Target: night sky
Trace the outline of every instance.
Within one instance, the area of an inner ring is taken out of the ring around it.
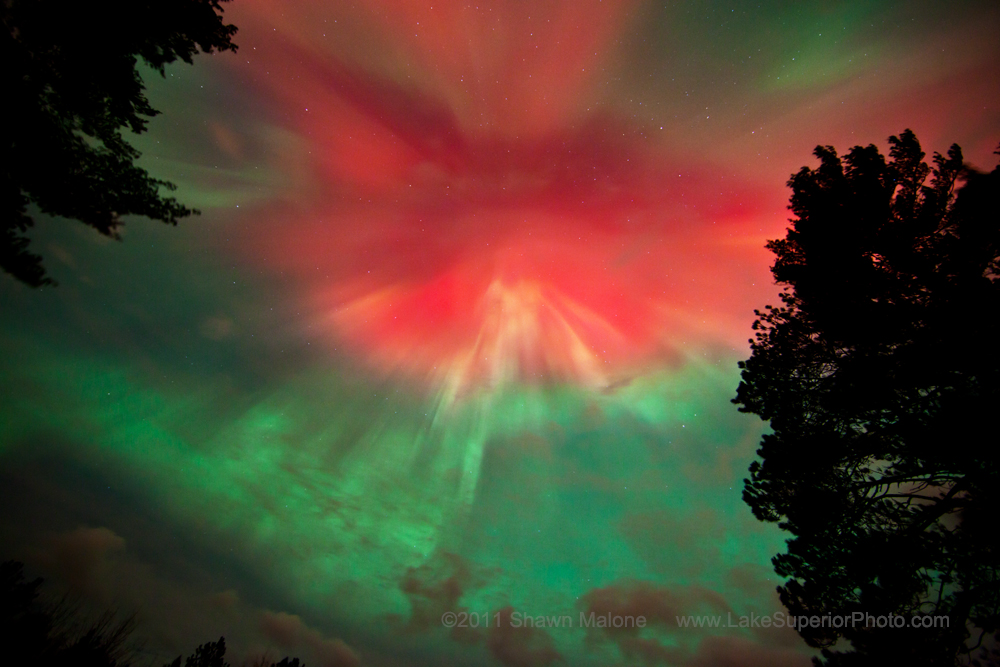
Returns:
[[[993,2],[705,2],[374,0],[235,0],[224,17],[239,27],[237,54],[204,55],[146,76],[151,104],[164,112],[133,142],[153,176],[176,182],[178,200],[203,212],[174,226],[129,218],[120,244],[72,221],[40,217],[32,237],[58,287],[33,290],[0,276],[0,552],[97,607],[138,610],[145,658],[157,665],[225,634],[231,662],[262,653],[298,655],[311,667],[434,665],[808,665],[810,653],[792,629],[678,629],[676,614],[770,614],[779,610],[770,558],[785,547],[781,530],[758,522],[741,500],[742,482],[766,424],[731,405],[756,309],[777,301],[765,240],[785,235],[789,179],[822,143],[844,151],[912,128],[929,155],[958,142],[970,164],[991,170],[1000,136],[1000,6]],[[444,628],[446,611],[521,615],[644,614],[644,630]]]

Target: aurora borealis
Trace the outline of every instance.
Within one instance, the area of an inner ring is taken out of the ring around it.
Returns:
[[[910,126],[929,154],[959,143],[969,164],[991,169],[1000,137],[1000,8],[986,2],[695,3],[360,0],[234,0],[225,18],[239,26],[239,53],[204,56],[146,77],[151,104],[164,112],[133,142],[152,175],[178,183],[177,198],[204,211],[174,228],[133,218],[118,244],[65,220],[41,219],[32,240],[59,286],[35,291],[0,279],[0,491],[2,552],[95,605],[137,610],[151,665],[225,634],[234,666],[246,655],[299,655],[308,665],[808,665],[810,653],[790,628],[677,628],[677,614],[770,614],[780,609],[769,558],[782,548],[782,532],[756,521],[741,500],[742,481],[765,425],[731,405],[755,310],[777,299],[764,242],[784,235],[789,175],[808,162],[814,145],[879,144]],[[491,615],[644,614],[646,629],[445,627],[440,618],[448,611]]]

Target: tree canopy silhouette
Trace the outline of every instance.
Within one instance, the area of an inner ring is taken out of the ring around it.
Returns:
[[[793,536],[772,563],[787,582],[777,590],[792,615],[903,615],[906,627],[877,627],[877,621],[834,627],[834,621],[797,629],[810,646],[823,648],[823,664],[963,665],[974,654],[975,646],[1000,626],[1000,581],[995,533],[1000,505],[1000,484],[993,412],[1000,403],[1000,167],[985,175],[965,166],[957,144],[927,165],[918,140],[910,130],[891,138],[888,162],[874,145],[853,147],[842,159],[831,146],[817,146],[818,169],[804,167],[790,178],[792,219],[786,237],[766,244],[776,257],[771,273],[783,288],[782,305],[757,312],[751,358],[741,363],[742,377],[734,403],[770,422],[771,432],[764,436],[742,493],[758,520],[776,522]],[[909,627],[912,622],[933,625],[937,615],[948,616],[947,627]],[[851,642],[852,652],[831,649],[840,637]]]
[[[25,580],[23,563],[7,560],[0,565],[0,664],[21,665],[38,665],[42,667],[128,667],[139,663],[148,664],[148,660],[136,658],[141,645],[132,639],[136,626],[135,615],[122,618],[112,609],[93,619],[64,598],[54,603],[44,600],[41,595],[42,579]],[[182,663],[181,655],[165,667],[231,667],[225,660],[226,646],[224,638],[220,637],[218,641],[202,644]],[[307,667],[297,658],[286,657],[276,663],[263,656],[253,663],[262,667]]]
[[[198,646],[194,653],[188,657],[184,663],[184,667],[230,667],[229,663],[225,662],[226,647],[224,637],[222,637],[216,642],[210,642]],[[179,655],[173,662],[168,665],[164,665],[164,667],[180,667],[181,663],[181,658]]]
[[[117,238],[122,216],[136,214],[173,224],[196,211],[160,194],[161,189],[174,190],[173,184],[154,178],[133,163],[140,154],[122,137],[122,129],[143,132],[149,119],[159,113],[149,105],[137,66],[139,58],[163,76],[165,65],[180,59],[190,64],[195,53],[234,50],[235,26],[222,23],[222,0],[105,0],[96,3],[73,0],[5,0],[0,3],[0,17],[4,26],[0,34],[0,87],[5,101],[0,107],[0,267],[31,287],[50,283],[39,257],[29,251],[26,231],[34,224],[27,207],[33,203],[46,214],[79,220],[103,234]]]
[[[40,599],[41,578],[25,582],[22,563],[8,560],[0,565],[0,650],[5,664],[85,667],[127,667],[131,663],[134,647],[130,639],[135,627],[134,616],[119,620],[116,613],[109,611],[92,621],[86,621],[78,609],[64,600],[58,603],[46,603]]]
[[[183,663],[184,667],[230,667],[229,663],[225,662],[226,644],[223,636],[216,642],[210,642],[198,646],[194,653],[189,655]],[[271,667],[307,667],[304,663],[300,664],[299,658],[286,657],[276,663],[263,658],[257,660],[254,664]],[[173,662],[162,667],[182,667],[181,656],[178,656]]]

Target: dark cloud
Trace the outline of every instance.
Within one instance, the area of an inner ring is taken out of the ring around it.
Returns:
[[[698,667],[713,665],[755,667],[759,665],[796,666],[808,664],[808,654],[803,651],[802,643],[790,628],[748,628],[751,637],[718,634],[721,629],[680,627],[677,617],[692,616],[722,617],[721,632],[733,632],[726,627],[729,623],[738,623],[741,616],[723,596],[717,592],[697,585],[668,587],[641,582],[627,581],[588,591],[581,599],[580,605],[583,615],[644,618],[646,627],[588,627],[586,640],[593,646],[611,642],[630,664],[667,665]],[[733,576],[746,579],[746,573],[742,571]],[[759,582],[755,580],[751,585],[759,587]],[[777,607],[766,612],[771,613],[781,608]]]
[[[460,602],[465,594],[479,589],[492,580],[497,573],[485,570],[457,554],[442,552],[421,566],[409,568],[400,583],[400,589],[407,597],[411,606],[411,615],[404,627],[408,630],[425,632],[445,627],[441,617],[450,612],[462,618],[467,614],[480,614]],[[545,629],[526,622],[513,622],[514,608],[509,605],[490,613],[488,623],[480,621],[475,628],[461,623],[450,629],[447,636],[463,645],[484,645],[495,658],[508,667],[543,667],[564,659],[555,647],[553,639]]]
[[[637,620],[630,625],[587,628],[587,642],[594,646],[604,643],[613,643],[627,661],[650,665],[663,664],[677,664],[691,651],[695,641],[705,632],[700,629],[679,631],[677,617],[695,614],[724,614],[731,611],[727,602],[716,592],[697,586],[670,588],[643,582],[627,581],[588,591],[580,600],[581,613],[586,616],[632,617]],[[675,633],[676,645],[663,643],[658,636]],[[641,617],[646,621],[641,624],[636,621]],[[645,625],[648,630],[641,629],[638,625]],[[655,630],[657,636],[649,636]]]
[[[408,568],[399,586],[401,591],[407,596],[411,606],[411,615],[407,625],[408,629],[422,631],[442,627],[441,618],[445,612],[459,613],[468,609],[459,605],[459,601],[473,580],[472,571],[468,562],[458,554],[442,553],[440,556],[420,566]]]
[[[580,600],[581,610],[586,614],[645,617],[647,627],[656,627],[677,631],[677,616],[697,614],[725,614],[733,611],[730,605],[719,593],[697,585],[675,587],[659,586],[644,582],[626,581],[588,591]],[[598,630],[612,636],[638,634],[638,627],[623,628],[603,628]]]
[[[534,626],[521,620],[514,624],[514,607],[507,606],[496,612],[496,623],[489,629],[486,644],[491,653],[502,663],[509,667],[544,667],[564,659],[555,648],[551,635],[543,628]]]
[[[404,626],[407,631],[424,632],[443,627],[441,618],[446,612],[461,613],[470,610],[459,602],[467,592],[481,588],[495,575],[493,571],[477,567],[471,562],[458,554],[441,551],[422,565],[408,568],[398,586],[410,602],[411,614]],[[462,643],[476,643],[482,639],[482,631],[477,628],[457,626],[450,631],[451,638]],[[394,617],[389,617],[393,621],[399,621]]]
[[[261,617],[260,626],[261,632],[283,650],[293,652],[306,648],[312,654],[321,667],[356,667],[361,664],[359,655],[340,638],[327,638],[317,630],[308,626],[299,616],[283,612],[264,611]]]
[[[38,565],[50,572],[75,592],[98,595],[102,597],[108,597],[104,579],[110,572],[112,558],[125,550],[125,540],[106,527],[93,528],[81,527],[68,532],[49,536],[36,554]]]
[[[697,653],[681,663],[686,667],[806,667],[811,664],[809,654],[802,650],[801,641],[798,649],[769,646],[741,637],[725,636],[712,636],[704,638],[699,645]]]

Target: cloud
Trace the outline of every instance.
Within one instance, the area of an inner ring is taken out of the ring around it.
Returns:
[[[617,582],[606,587],[593,589],[581,597],[581,606],[585,614],[605,615],[609,613],[613,616],[644,616],[648,626],[658,626],[669,629],[677,629],[677,616],[701,613],[725,614],[733,610],[720,593],[695,585],[672,588],[652,585],[641,582]],[[610,633],[637,633],[637,628],[607,628],[601,630]]]
[[[584,615],[644,618],[646,628],[654,628],[663,633],[676,633],[678,629],[677,617],[695,614],[714,614],[727,613],[732,610],[723,597],[713,591],[697,586],[671,588],[632,581],[623,581],[589,591],[581,598],[580,605]],[[697,630],[678,636],[679,646],[666,646],[633,624],[621,627],[590,627],[587,631],[587,641],[591,643],[612,642],[617,645],[623,656],[631,661],[640,661],[645,664],[676,664],[686,655],[695,639],[703,631]]]
[[[359,655],[340,638],[326,638],[317,630],[306,625],[299,616],[282,612],[265,611],[261,616],[260,628],[263,634],[282,649],[292,651],[304,647],[311,651],[315,659],[321,667],[355,667],[361,664]]]
[[[809,654],[803,651],[784,647],[767,646],[742,637],[724,636],[711,636],[702,640],[696,654],[683,662],[684,667],[806,667],[811,664]]]
[[[561,654],[555,650],[551,636],[542,628],[525,625],[517,627],[512,623],[514,610],[509,606],[497,611],[497,621],[489,630],[486,642],[486,646],[499,661],[509,667],[543,667],[562,660]]]
[[[39,565],[59,579],[73,591],[88,593],[104,593],[104,577],[108,572],[112,559],[125,550],[125,540],[109,529],[104,527],[94,528],[80,527],[73,530],[48,537],[38,551],[36,558]]]
[[[468,588],[481,586],[483,575],[475,573],[467,560],[456,554],[444,552],[419,567],[409,567],[399,585],[400,589],[408,598],[411,606],[411,615],[406,627],[410,630],[424,631],[441,627],[441,617],[446,612],[459,613],[468,609],[459,605],[460,600]],[[456,639],[460,638],[457,634],[453,633]]]
[[[678,616],[716,616],[722,618],[721,631],[726,632],[726,623],[741,618],[726,598],[717,592],[697,585],[673,587],[657,586],[643,582],[623,581],[587,592],[581,599],[580,605],[584,614],[644,617],[646,630],[635,627],[588,627],[587,641],[593,645],[608,642],[613,643],[628,662],[649,665],[663,664],[690,667],[725,666],[754,667],[765,665],[784,667],[809,665],[809,654],[793,630],[786,628],[751,628],[752,637],[719,634],[719,628],[679,628]],[[753,572],[735,569],[733,575],[748,587],[759,588],[763,585]]]
[[[470,610],[459,603],[466,592],[481,588],[491,577],[493,571],[477,571],[469,561],[456,554],[444,552],[419,567],[410,567],[400,583],[400,588],[409,599],[412,611],[406,630],[427,631],[442,627],[442,617],[447,611],[459,615]],[[509,667],[543,667],[562,660],[562,656],[554,647],[553,639],[544,629],[513,623],[514,607],[506,606],[493,613],[489,626],[469,627],[456,626],[448,633],[452,640],[466,645],[483,644],[503,664]]]
[[[589,591],[579,600],[583,615],[644,618],[647,630],[640,629],[637,623],[626,627],[588,627],[586,641],[592,645],[610,642],[616,645],[623,656],[630,662],[645,664],[679,664],[693,649],[694,643],[704,630],[694,630],[675,635],[676,645],[665,645],[649,634],[656,632],[663,634],[678,633],[677,617],[695,614],[724,614],[732,611],[729,605],[719,593],[697,586],[671,588],[633,581],[623,581]]]
[[[208,599],[208,603],[212,606],[225,611],[235,610],[240,603],[240,598],[237,591],[230,589],[211,595]]]

